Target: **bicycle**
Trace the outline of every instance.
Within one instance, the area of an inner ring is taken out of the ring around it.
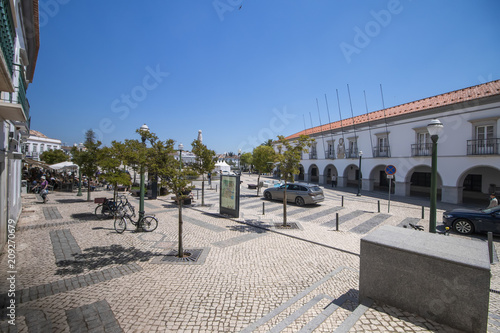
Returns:
[[[128,200],[127,196],[119,196],[117,201],[110,199],[104,198],[104,202],[100,203],[95,210],[95,215],[97,216],[101,215],[107,218],[111,218],[117,215],[121,210],[125,209],[129,209],[132,213],[133,216],[135,216],[135,210]]]
[[[127,219],[135,226],[139,225],[143,230],[147,232],[151,232],[155,230],[158,225],[158,221],[155,216],[151,215],[145,215],[141,219],[140,214],[136,222],[131,217],[135,216],[135,212],[133,215],[128,214],[126,210],[123,210],[123,215],[119,219],[115,215],[114,227],[117,233],[123,233],[126,229]]]
[[[424,227],[420,225],[416,225],[411,223],[407,224],[413,229],[419,231],[424,231]],[[449,227],[445,227],[445,231],[443,232],[437,232],[438,234],[442,234],[448,236],[451,230]],[[406,228],[407,228],[407,226],[403,226]]]

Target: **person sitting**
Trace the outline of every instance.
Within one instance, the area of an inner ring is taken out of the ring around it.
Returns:
[[[490,195],[490,199],[489,206],[485,209],[488,209],[493,208],[498,206],[498,198],[497,200],[496,195],[497,194],[493,193]]]

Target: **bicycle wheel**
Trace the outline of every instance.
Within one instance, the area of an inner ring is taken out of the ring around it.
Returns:
[[[102,215],[106,218],[112,218],[114,215],[114,203],[106,203],[108,204],[103,204],[102,211]]]
[[[126,220],[125,218],[121,218],[119,219],[115,219],[114,223],[114,227],[117,233],[123,233],[126,229]]]
[[[145,216],[142,220],[142,227],[144,231],[150,232],[154,231],[157,227],[158,225],[158,221],[155,217],[151,216]]]
[[[96,208],[95,210],[95,214],[97,217],[101,217],[102,213],[102,210],[103,204],[99,204]]]

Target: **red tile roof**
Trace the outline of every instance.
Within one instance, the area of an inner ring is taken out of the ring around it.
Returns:
[[[342,126],[346,127],[384,118],[384,112],[386,119],[404,114],[412,113],[439,107],[446,106],[496,95],[500,95],[500,79],[486,83],[442,94],[388,108],[361,115],[355,117],[342,120]],[[313,127],[286,137],[286,139],[292,139],[304,134],[310,135],[322,132],[341,128],[341,121],[337,121],[325,125]]]

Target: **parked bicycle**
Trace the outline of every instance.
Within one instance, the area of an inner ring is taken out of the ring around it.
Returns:
[[[100,204],[95,208],[95,215],[100,217],[101,216],[105,218],[111,218],[115,216],[119,216],[123,215],[123,211],[130,211],[132,216],[135,216],[135,209],[128,200],[127,196],[123,195],[118,197],[116,201],[111,199],[103,198],[97,198],[93,201]]]
[[[125,210],[121,217],[115,216],[114,227],[117,233],[122,233],[126,230],[127,222],[127,218],[131,224],[137,227],[139,225],[141,229],[147,232],[151,232],[155,230],[158,225],[158,221],[154,215],[144,215],[141,219],[140,214],[136,222],[131,218],[135,215],[131,215]]]
[[[408,226],[415,230],[422,231],[424,231],[424,227],[420,225],[417,225],[410,223],[409,222]],[[448,236],[450,232],[451,231],[449,227],[445,227],[445,231],[443,232],[437,232],[438,234],[442,234]],[[403,226],[406,228],[407,228],[407,226]]]

